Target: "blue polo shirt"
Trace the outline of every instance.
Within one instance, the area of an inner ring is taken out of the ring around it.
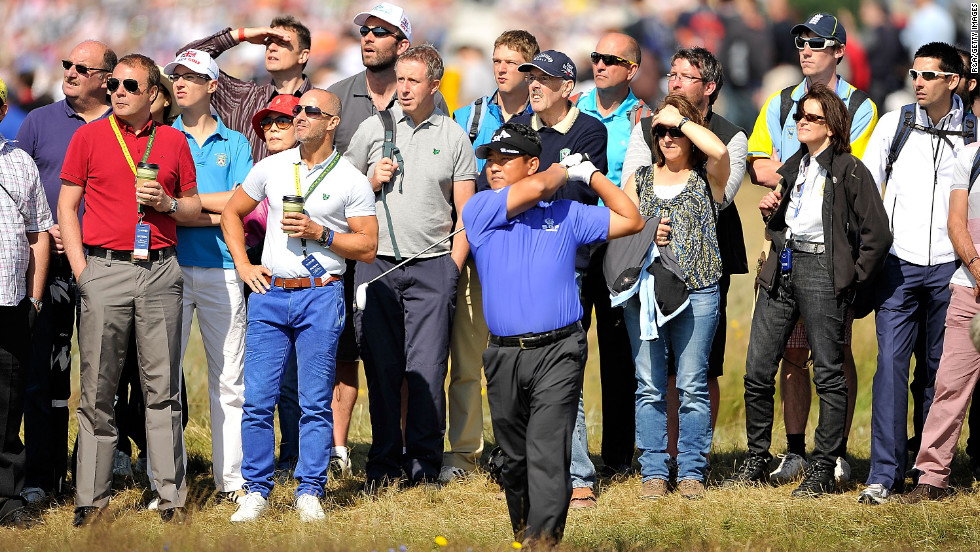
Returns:
[[[462,216],[483,289],[484,314],[489,330],[497,336],[507,336],[545,332],[566,326],[581,319],[583,312],[575,279],[576,250],[583,245],[606,240],[610,218],[609,209],[567,200],[560,200],[548,203],[542,202],[511,219],[507,219],[507,188],[477,192],[464,206]]]
[[[504,124],[502,111],[497,102],[498,90],[492,94],[482,98],[478,123],[478,132],[476,138],[473,142],[474,149],[484,144],[489,143],[494,132]],[[473,120],[476,101],[453,111],[453,118],[465,131],[468,136]],[[486,180],[482,173],[487,160],[477,158],[477,170],[481,174],[480,178],[485,184]],[[532,112],[529,102],[523,111],[514,115],[515,117],[526,114],[530,116]],[[479,189],[489,189],[488,185]]]
[[[228,129],[217,116],[217,130],[200,145],[189,133],[185,132],[181,117],[174,122],[173,127],[185,134],[194,160],[197,173],[197,187],[200,194],[231,191],[244,181],[252,167],[251,147],[242,133]],[[180,265],[214,268],[234,268],[234,263],[225,243],[220,227],[195,227],[177,226],[177,258]]]
[[[607,177],[618,186],[622,187],[621,177],[623,164],[629,140],[633,127],[629,112],[640,102],[630,90],[627,97],[617,109],[605,118],[599,113],[597,105],[597,89],[592,90],[580,96],[576,105],[581,111],[596,118],[607,128],[607,140],[606,157],[608,166]]]
[[[55,223],[57,223],[57,205],[62,184],[61,177],[62,165],[70,142],[76,130],[86,124],[84,120],[64,99],[57,102],[35,109],[28,113],[17,134],[14,145],[28,153],[35,161]],[[105,112],[99,119],[106,118],[111,112],[111,108],[107,107]],[[80,209],[80,220],[83,209]]]

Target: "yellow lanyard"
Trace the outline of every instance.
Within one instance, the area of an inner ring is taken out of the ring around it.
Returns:
[[[110,117],[110,123],[122,151],[134,175],[136,174],[136,166],[126,145],[115,119],[115,114]],[[141,161],[141,162],[145,163],[149,156],[155,137],[156,127],[156,123],[152,123],[152,130],[148,141],[146,150]]]
[[[308,199],[317,186],[318,186],[328,173],[332,171],[335,166],[339,162],[340,156],[337,152],[334,152],[333,157],[330,162],[321,172],[321,173],[311,185],[306,194],[303,194],[301,190],[301,183],[298,163],[294,165],[295,185],[296,195],[304,197],[304,200]]]

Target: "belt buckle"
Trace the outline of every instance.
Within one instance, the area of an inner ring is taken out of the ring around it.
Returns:
[[[519,339],[518,337],[519,346],[521,350],[527,350],[528,348],[529,347],[525,347],[525,339],[524,337],[520,337]]]

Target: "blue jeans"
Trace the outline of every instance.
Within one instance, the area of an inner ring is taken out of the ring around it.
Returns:
[[[244,453],[242,473],[246,481],[244,488],[249,492],[257,492],[267,498],[273,487],[275,435],[272,416],[279,398],[283,374],[291,353],[295,349],[298,367],[297,372],[301,416],[300,420],[299,459],[294,476],[299,482],[295,495],[311,494],[318,497],[323,495],[333,437],[333,417],[331,406],[334,382],[337,343],[345,322],[342,281],[337,281],[322,287],[290,290],[274,287],[265,294],[252,293],[249,298],[249,315],[244,365],[245,395],[242,435]]]
[[[638,296],[626,302],[624,315],[634,357],[638,384],[636,395],[636,441],[640,454],[639,461],[643,480],[668,478],[666,402],[668,351],[672,350],[676,359],[677,375],[676,386],[680,397],[678,452],[678,480],[704,480],[708,465],[707,458],[711,445],[710,407],[707,384],[708,359],[718,319],[720,296],[717,284],[690,293],[690,305],[659,329],[659,339],[652,341],[640,340],[640,305]]]
[[[291,469],[299,455],[299,422],[301,414],[298,398],[297,363],[295,354],[291,354],[281,381],[280,399],[278,405],[280,433],[281,437],[277,469]]]
[[[584,399],[584,394],[580,393],[577,411],[577,415],[572,438],[570,477],[572,488],[594,488],[596,481],[596,472],[588,451],[588,441],[587,426],[585,418]],[[583,274],[580,270],[576,270],[575,279],[580,296],[582,292]],[[582,364],[586,363],[587,359],[583,357]],[[585,316],[591,317],[591,310]]]

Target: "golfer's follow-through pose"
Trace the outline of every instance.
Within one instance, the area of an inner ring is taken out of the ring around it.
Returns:
[[[477,156],[486,160],[487,176],[492,189],[474,195],[464,207],[462,217],[484,289],[484,311],[491,335],[484,361],[494,433],[507,458],[501,475],[516,540],[560,541],[571,495],[569,471],[572,435],[582,383],[587,349],[586,335],[579,322],[582,312],[575,280],[575,252],[579,246],[636,233],[644,227],[637,208],[620,189],[577,153],[539,173],[541,142],[536,132],[526,125],[506,123],[493,134],[490,142],[477,148]],[[590,184],[607,207],[590,206],[570,200],[544,202],[570,180]]]

